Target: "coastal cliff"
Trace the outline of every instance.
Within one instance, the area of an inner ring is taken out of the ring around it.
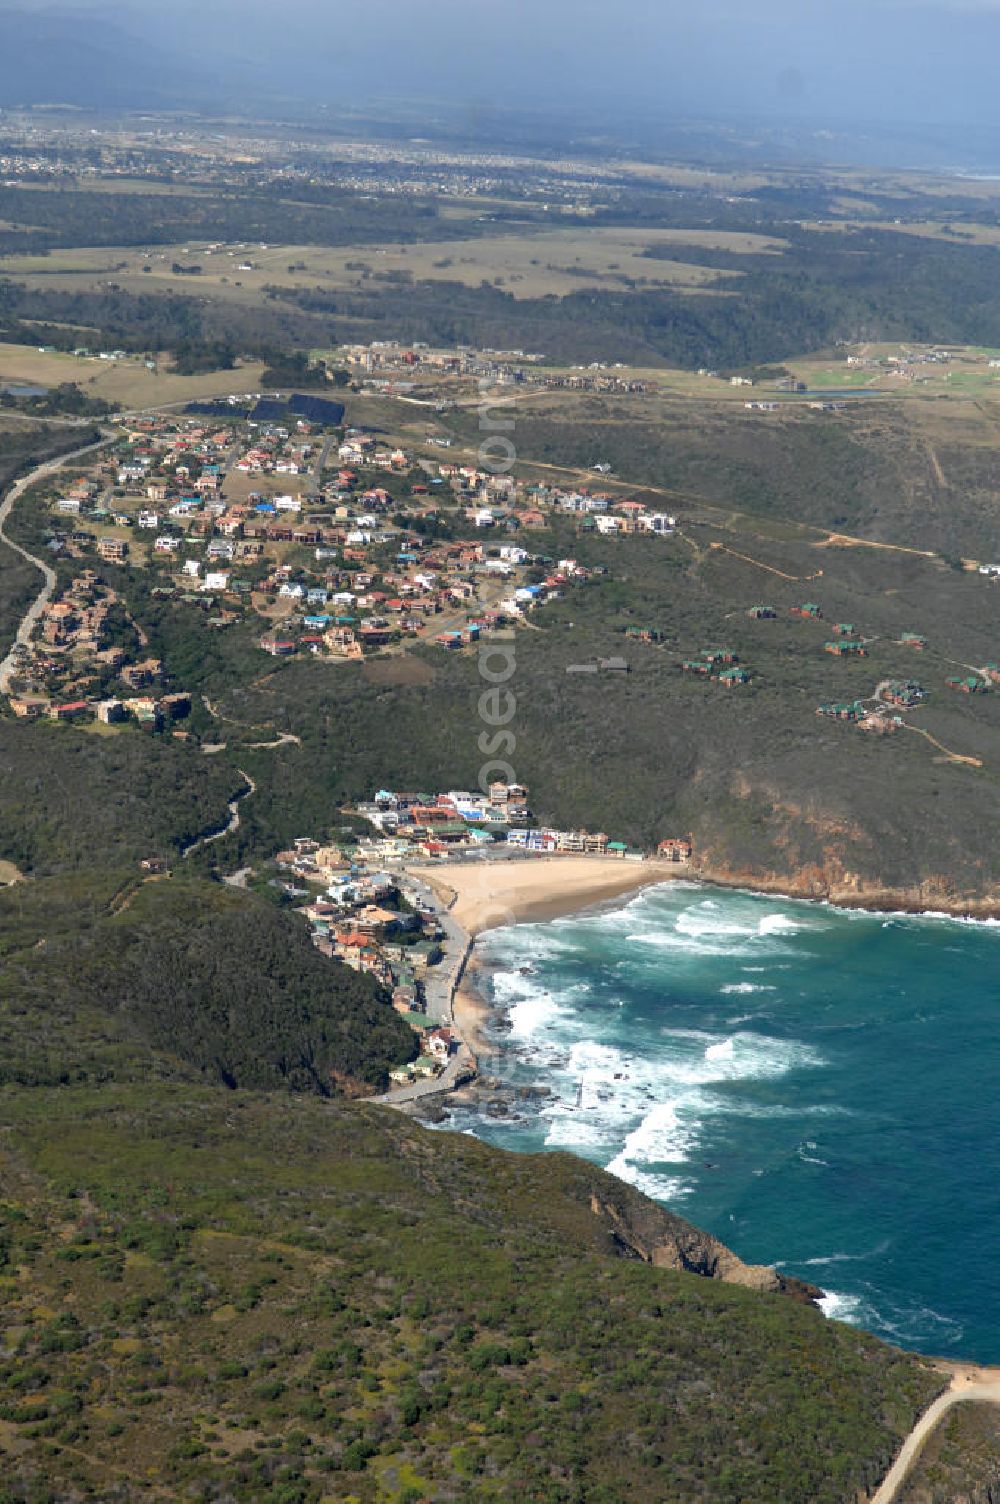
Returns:
[[[770,1266],[748,1265],[716,1238],[682,1219],[622,1182],[608,1184],[610,1177],[602,1175],[599,1184],[595,1182],[590,1199],[591,1210],[611,1235],[620,1253],[660,1268],[671,1269],[740,1286],[767,1294],[784,1294],[806,1303],[814,1304],[823,1292],[804,1282],[784,1276]]]
[[[1000,919],[1000,888],[993,886],[982,892],[971,891],[943,873],[906,886],[895,885],[846,869],[837,858],[791,866],[786,869],[728,862],[708,852],[697,854],[689,869],[689,876],[715,885],[792,898],[832,903],[845,908],[857,908],[884,913],[892,912],[917,914],[938,913],[981,920]]]
[[[713,884],[882,912],[937,913],[980,919],[1000,917],[1000,890],[989,854],[962,839],[959,830],[926,830],[928,800],[919,804],[921,815],[907,827],[887,829],[884,819],[865,821],[830,789],[806,798],[792,798],[775,782],[760,783],[738,773],[730,782],[727,796],[718,809],[696,821],[691,875]]]

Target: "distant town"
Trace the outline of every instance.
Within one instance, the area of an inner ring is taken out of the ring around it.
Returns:
[[[251,398],[193,405],[195,412],[121,419],[113,440],[65,485],[49,485],[45,493],[51,558],[79,560],[80,572],[58,596],[46,602],[33,640],[20,643],[7,687],[15,715],[70,720],[93,717],[110,725],[132,716],[147,726],[181,718],[191,706],[183,685],[169,685],[163,664],[145,653],[146,642],[101,566],[147,569],[157,597],[203,612],[205,629],[224,629],[249,616],[260,620],[259,648],[269,656],[353,660],[412,641],[429,641],[446,651],[467,648],[492,631],[516,628],[547,603],[608,571],[583,567],[574,557],[552,558],[531,545],[531,534],[546,529],[553,512],[572,516],[582,534],[671,536],[677,523],[673,515],[595,489],[526,484],[468,464],[416,454],[363,429],[342,426],[343,407],[322,397]]]

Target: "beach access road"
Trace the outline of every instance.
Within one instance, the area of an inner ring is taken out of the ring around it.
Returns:
[[[905,1441],[892,1467],[877,1492],[872,1496],[870,1504],[895,1504],[924,1446],[936,1427],[952,1408],[958,1404],[975,1402],[1000,1404],[1000,1370],[980,1370],[964,1367],[954,1372],[949,1388],[933,1402],[921,1416]]]
[[[408,902],[435,914],[444,935],[444,958],[425,979],[424,988],[428,1026],[448,1026],[456,1035],[459,1045],[440,1075],[425,1078],[394,1090],[377,1099],[386,1105],[399,1106],[453,1090],[476,1072],[475,1054],[458,1032],[454,1014],[454,997],[462,980],[472,947],[472,938],[456,921],[426,883],[408,874],[399,884]]]
[[[19,649],[27,648],[37,625],[54,592],[56,585],[56,574],[48,563],[32,554],[8,536],[6,527],[15,504],[30,487],[51,475],[70,462],[104,447],[109,441],[104,439],[49,460],[34,469],[11,486],[0,504],[0,537],[9,548],[37,568],[43,576],[42,588],[27,610],[19,625],[14,643],[0,665],[0,693],[9,694],[9,685],[16,672],[20,655]]]
[[[432,1024],[452,1026],[454,1022],[453,996],[461,981],[471,948],[471,936],[452,916],[426,883],[409,876],[402,883],[402,890],[409,901],[434,914],[444,933],[444,958],[425,978],[424,989],[428,1019]]]
[[[475,1063],[470,1051],[463,1044],[448,1062],[443,1072],[436,1076],[428,1076],[401,1087],[373,1100],[379,1104],[400,1107],[417,1101],[452,1091],[475,1075]]]

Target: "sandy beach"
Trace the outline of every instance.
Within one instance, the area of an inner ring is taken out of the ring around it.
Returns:
[[[409,869],[432,888],[444,902],[451,904],[451,915],[472,936],[490,928],[513,923],[537,921],[566,915],[602,901],[635,892],[647,886],[687,876],[686,866],[653,860],[632,863],[609,858],[565,854],[499,862],[455,863]]]
[[[426,883],[449,910],[449,919],[470,939],[492,927],[559,917],[687,874],[686,866],[652,860],[640,862],[566,854],[487,862],[459,862],[408,868],[409,875]],[[482,1071],[484,1061],[498,1049],[485,1030],[492,1012],[477,979],[481,964],[473,949],[450,998],[450,1020],[475,1069]],[[425,1088],[420,1095],[425,1102],[434,1092]]]
[[[476,1057],[481,1070],[484,1056],[495,1050],[496,1046],[488,1039],[485,1030],[491,1014],[491,1009],[479,989],[477,973],[483,970],[474,953],[467,964],[463,978],[453,996],[453,1017],[455,1028],[465,1043]]]

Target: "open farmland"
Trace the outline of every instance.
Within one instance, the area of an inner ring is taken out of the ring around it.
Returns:
[[[1000,352],[986,347],[946,346],[947,359],[933,359],[933,348],[912,343],[860,344],[850,352],[841,351],[791,359],[786,362],[789,370],[811,390],[844,390],[879,391],[901,396],[939,397],[953,395],[986,396],[1000,392],[1000,368],[991,367],[990,360],[1000,358]],[[848,367],[845,360],[848,353],[868,363],[859,367]]]
[[[189,290],[238,301],[259,294],[268,286],[340,289],[357,289],[381,278],[458,282],[474,287],[485,281],[503,287],[519,299],[566,295],[587,286],[622,287],[634,284],[687,291],[721,287],[740,275],[683,261],[685,247],[743,255],[780,254],[781,242],[769,236],[713,230],[658,230],[582,227],[536,232],[525,225],[513,233],[486,235],[476,240],[444,239],[413,245],[366,245],[343,247],[190,244],[157,248],[149,254],[130,248],[85,248],[55,251],[45,256],[11,256],[0,262],[1,271],[31,286],[86,290],[112,280],[133,293],[156,289]],[[653,259],[644,253],[651,248],[677,255],[678,260]],[[197,275],[173,271],[174,265],[202,268]]]
[[[67,383],[76,383],[88,395],[128,407],[143,408],[259,390],[264,367],[259,363],[241,363],[234,369],[184,376],[173,370],[169,359],[161,361],[156,370],[148,369],[142,359],[102,360],[95,356],[83,358],[60,352],[47,352],[25,345],[0,343],[0,385],[21,384],[54,387]]]

